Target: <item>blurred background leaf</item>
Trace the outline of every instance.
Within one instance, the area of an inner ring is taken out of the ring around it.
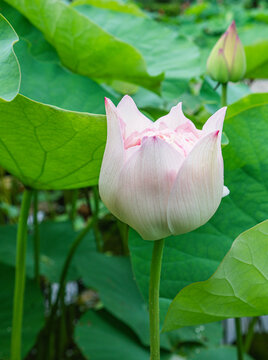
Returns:
[[[17,94],[19,90],[20,84],[20,77],[21,77],[19,64],[16,56],[13,50],[13,45],[18,41],[18,37],[16,33],[12,27],[4,17],[0,14],[0,49],[1,53],[0,62],[0,98],[7,101],[11,101]]]

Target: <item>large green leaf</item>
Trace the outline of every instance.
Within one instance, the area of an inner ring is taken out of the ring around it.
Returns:
[[[0,165],[18,178],[25,184],[34,188],[51,189],[61,189],[74,188],[92,185],[97,183],[106,137],[106,125],[105,116],[67,111],[54,107],[35,102],[19,94],[11,103],[0,102]]]
[[[192,356],[190,356],[189,360],[237,360],[237,351],[236,347],[226,346],[222,346],[218,347],[213,347],[211,348],[198,350],[196,354]],[[244,360],[252,360],[252,359],[248,354],[244,354],[243,357]]]
[[[245,49],[247,61],[247,68],[246,75],[244,75],[248,78],[258,78],[262,79],[264,78],[268,78],[268,40],[264,40],[253,45],[246,46]],[[258,54],[257,56],[255,55]]]
[[[27,279],[26,284],[24,307],[23,325],[22,334],[22,357],[25,357],[35,342],[38,334],[44,323],[44,308],[43,299],[40,291],[35,282]],[[0,360],[9,360],[12,316],[13,304],[13,291],[15,275],[14,269],[6,265],[0,264],[0,276],[1,280],[0,303],[1,304],[0,311],[0,354]]]
[[[191,284],[183,289],[174,299],[169,308],[163,327],[164,331],[172,330],[180,327],[200,324],[235,317],[258,316],[268,314],[268,268],[267,264],[268,242],[268,220],[263,222],[243,233],[235,240],[231,248],[212,277],[205,281]]]
[[[163,76],[150,76],[147,71],[145,61],[141,54],[131,45],[116,38],[108,33],[89,19],[77,12],[76,9],[59,0],[49,0],[45,1],[39,0],[6,0],[6,2],[13,6],[28,18],[38,29],[42,31],[46,38],[55,48],[63,64],[73,71],[89,77],[107,80],[110,79],[117,79],[139,84],[149,88],[158,89]]]
[[[166,78],[191,78],[200,74],[200,55],[197,47],[190,41],[179,37],[177,32],[168,27],[146,18],[140,18],[126,14],[122,14],[111,11],[100,9],[86,5],[76,7],[79,12],[96,23],[101,26],[110,34],[134,46],[139,50],[145,59],[150,73],[157,74],[164,71]]]
[[[88,287],[92,287],[96,289],[105,308],[117,318],[126,324],[136,333],[143,344],[149,345],[149,317],[148,308],[138,289],[134,279],[129,258],[123,257],[108,256],[103,254],[97,253],[93,244],[88,241],[83,241],[74,259],[74,264],[78,270],[83,281]],[[195,327],[180,330],[167,334],[161,334],[161,347],[170,350],[177,344],[184,342],[190,341],[207,345],[208,341],[214,344],[219,344],[221,339],[222,331],[221,325],[218,323],[208,326],[204,326],[200,331]]]
[[[149,360],[150,356],[149,351],[141,346],[137,341],[137,339],[129,331],[114,320],[108,317],[102,316],[93,312],[87,312],[80,320],[76,327],[75,338],[76,341],[86,359],[95,360],[101,360],[105,359],[114,360]]]
[[[247,229],[266,219],[268,211],[268,150],[267,146],[268,140],[268,94],[255,94],[246,97],[229,107],[224,129],[229,139],[229,145],[223,149],[225,172],[225,184],[230,188],[230,195],[223,199],[219,208],[211,220],[205,225],[191,233],[166,239],[163,260],[160,294],[163,311],[167,308],[171,300],[177,295],[178,291],[191,283],[208,279],[214,272],[229,249],[234,238]],[[129,241],[133,267],[136,278],[143,295],[147,299],[152,243],[142,239],[132,230]]]
[[[57,106],[69,110],[95,113],[98,114],[105,114],[104,97],[110,97],[113,101],[117,101],[115,97],[101,86],[92,80],[83,76],[71,72],[61,65],[54,62],[42,61],[35,58],[31,52],[31,45],[28,44],[28,41],[21,40],[15,48],[21,66],[22,78],[20,93],[32,99],[43,103]]]
[[[247,63],[247,68],[245,76],[247,78],[268,78],[268,49],[267,28],[267,24],[250,24],[242,28],[239,34],[243,43],[245,46],[246,59]]]
[[[108,256],[92,251],[86,251],[84,242],[79,250],[74,260],[79,268],[79,272],[85,284],[98,290],[101,299],[106,309],[119,319],[124,322],[138,334],[142,342],[149,344],[149,314],[145,303],[140,293],[134,280],[129,259],[124,257],[118,257]],[[87,256],[83,256],[86,252]]]
[[[0,59],[0,98],[10,102],[17,94],[19,90],[20,84],[20,69],[18,61],[16,56],[13,50],[13,45],[19,40],[17,34],[5,18],[0,14],[0,50],[1,54]]]
[[[134,15],[143,17],[147,16],[145,14],[136,4],[129,2],[124,3],[119,0],[77,0],[72,3],[72,4],[76,6],[77,5],[82,5],[86,4],[101,8],[107,9],[124,13],[128,13]]]
[[[42,102],[48,104],[58,106],[67,110],[79,111],[95,113],[105,113],[104,102],[105,95],[115,101],[115,96],[105,89],[101,85],[86,77],[73,73],[60,64],[60,59],[49,43],[44,38],[43,34],[38,30],[22,15],[18,11],[0,0],[2,13],[7,17],[18,32],[20,39],[14,48],[20,64],[22,76],[21,82],[20,93],[33,100]]]
[[[113,360],[135,360],[150,360],[149,347],[145,348],[137,341],[137,339],[131,331],[121,323],[104,311],[98,312],[89,311],[81,318],[76,327],[75,336],[75,340],[84,355],[87,359],[96,360],[110,359]],[[178,359],[176,355],[169,352],[163,352],[161,354],[161,359],[170,360]],[[178,346],[178,342],[176,338],[173,345],[173,352]],[[191,341],[195,342],[198,336],[199,330],[197,329],[195,336]],[[190,341],[187,337],[183,345],[186,347],[187,345],[186,341]],[[206,338],[209,334],[204,334]],[[200,351],[201,347],[196,350]],[[219,360],[216,356],[215,359]]]

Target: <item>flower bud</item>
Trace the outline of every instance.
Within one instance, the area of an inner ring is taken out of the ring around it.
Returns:
[[[245,52],[242,44],[238,36],[236,29],[235,21],[233,21],[229,27],[214,46],[207,61],[207,70],[210,76],[216,81],[222,83],[226,83],[229,81],[236,82],[242,79],[245,73],[246,69],[246,61]]]
[[[223,196],[228,195],[228,189],[223,186],[223,161],[221,151],[221,139],[222,129],[226,108],[222,108],[209,118],[201,130],[197,129],[193,123],[184,116],[180,103],[172,108],[170,113],[153,122],[139,111],[134,102],[129,96],[125,96],[116,108],[110,100],[106,98],[107,128],[107,141],[99,179],[99,187],[102,200],[110,211],[118,218],[132,227],[146,240],[156,240],[172,235],[179,235],[193,230],[207,222],[217,210]]]

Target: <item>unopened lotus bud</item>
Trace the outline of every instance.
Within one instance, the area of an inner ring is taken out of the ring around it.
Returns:
[[[132,227],[146,240],[157,240],[172,235],[178,235],[194,230],[208,221],[216,211],[221,201],[222,197],[228,195],[228,189],[223,186],[223,162],[221,150],[221,137],[226,108],[222,108],[209,118],[201,130],[197,129],[193,123],[183,115],[181,103],[171,109],[170,113],[153,122],[138,110],[134,102],[129,96],[125,96],[116,108],[110,100],[106,98],[107,128],[107,141],[100,174],[99,185],[101,198],[109,210],[118,218]]]
[[[245,52],[242,44],[237,34],[235,22],[233,21],[229,27],[214,46],[207,61],[207,70],[210,76],[216,81],[222,83],[226,83],[229,81],[236,82],[242,79],[245,73],[246,69],[246,61]]]

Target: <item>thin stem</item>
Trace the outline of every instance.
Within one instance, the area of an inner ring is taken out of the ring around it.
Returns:
[[[243,346],[241,330],[241,320],[240,318],[236,318],[235,320],[235,324],[237,337],[237,345],[236,343],[237,351],[237,356],[238,360],[243,360]],[[227,89],[228,83],[224,83],[226,84],[222,84],[221,103],[222,106],[227,106]]]
[[[239,360],[243,360],[244,356],[243,355],[243,344],[242,340],[241,325],[241,320],[240,318],[236,318],[235,320],[236,330],[236,334],[237,338],[236,342],[237,352],[237,359]]]
[[[258,317],[255,317],[251,319],[248,329],[247,335],[245,341],[244,349],[247,354],[250,349],[251,345],[254,334],[254,329],[256,324],[258,320]]]
[[[72,244],[70,249],[69,250],[68,254],[63,267],[60,279],[59,288],[55,302],[53,305],[51,313],[52,318],[53,318],[56,312],[61,296],[63,293],[65,289],[65,284],[66,278],[70,264],[72,260],[76,250],[86,235],[93,225],[95,220],[91,219],[85,227],[78,235],[75,240]]]
[[[160,360],[160,340],[159,317],[159,298],[160,278],[161,270],[162,258],[164,243],[164,239],[160,240],[154,241],[154,245],[151,263],[150,283],[149,292],[149,306],[150,328],[150,344],[151,360]]]
[[[94,232],[96,243],[97,250],[100,252],[102,251],[102,240],[101,235],[99,229],[97,220],[99,215],[99,196],[98,187],[94,185],[93,189],[94,207],[94,211],[93,215],[94,221]]]
[[[21,360],[21,334],[22,330],[23,310],[24,299],[25,279],[25,260],[26,256],[27,234],[27,221],[31,202],[32,190],[25,189],[23,196],[22,204],[20,212],[17,234],[16,266],[15,281],[14,297],[13,304],[13,319],[12,323],[11,346],[11,360]]]
[[[34,241],[34,268],[35,278],[38,285],[39,285],[40,281],[40,236],[39,232],[38,215],[38,192],[36,189],[33,194],[33,213],[34,233],[33,239]]]
[[[224,83],[226,84],[222,84],[221,102],[221,106],[227,106],[227,87],[228,83]]]

